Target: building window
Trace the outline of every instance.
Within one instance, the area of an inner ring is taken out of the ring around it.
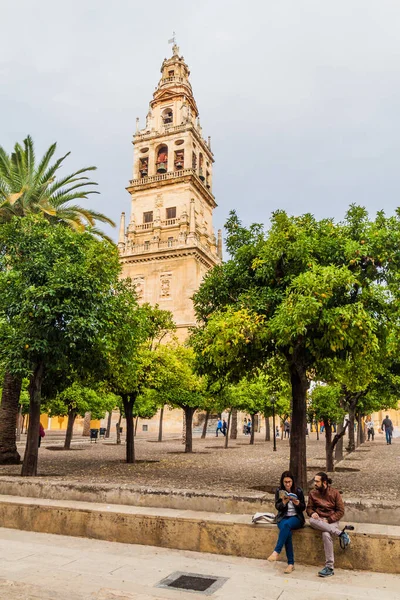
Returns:
[[[175,170],[180,170],[184,168],[184,150],[177,150],[179,151],[175,151],[174,164]]]
[[[176,217],[176,207],[171,207],[166,209],[166,219],[175,219]]]
[[[145,158],[140,158],[139,164],[139,168],[140,176],[143,177],[147,177],[148,173],[148,157],[143,157]]]
[[[148,432],[148,425],[146,424],[142,424],[142,431],[144,432]]]
[[[145,241],[144,244],[144,250],[148,250],[150,247],[150,241]]]
[[[143,223],[152,223],[153,221],[153,211],[148,211],[143,213]]]
[[[170,77],[174,77],[174,70],[170,70],[169,72],[168,70],[168,76]]]
[[[156,165],[157,169],[157,173],[163,173],[167,172],[168,160],[168,147],[164,145],[160,147],[157,153]]]
[[[173,245],[174,238],[172,237],[168,237],[168,247],[172,247]]]
[[[173,122],[173,113],[172,109],[168,108],[162,112],[162,119],[164,124],[172,124]]]

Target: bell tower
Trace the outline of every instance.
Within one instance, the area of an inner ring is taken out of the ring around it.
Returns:
[[[212,191],[212,171],[214,160],[209,139],[203,139],[198,110],[189,79],[190,71],[174,42],[172,57],[164,60],[161,67],[161,78],[151,100],[144,129],[140,129],[138,118],[133,140],[134,150],[133,178],[127,188],[131,196],[131,212],[127,227],[122,213],[118,244],[124,277],[130,277],[135,284],[140,301],[158,304],[161,308],[172,311],[177,327],[177,336],[183,340],[187,335],[188,327],[195,325],[195,317],[191,298],[208,270],[222,261],[222,238],[219,230],[217,242],[213,229],[212,218],[216,204]]]

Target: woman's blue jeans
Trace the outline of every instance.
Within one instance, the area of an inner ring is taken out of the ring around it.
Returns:
[[[277,543],[275,548],[275,552],[280,553],[285,545],[285,547],[288,564],[294,564],[294,555],[292,537],[292,530],[301,528],[302,524],[300,520],[296,515],[291,517],[285,517],[277,524],[280,531]]]
[[[392,433],[391,429],[389,429],[385,427],[386,440],[387,444],[391,444]]]

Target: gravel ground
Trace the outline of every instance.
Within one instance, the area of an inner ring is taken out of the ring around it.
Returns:
[[[43,479],[55,481],[59,479],[71,481],[130,484],[159,488],[204,490],[239,493],[248,495],[261,488],[267,492],[276,486],[282,471],[288,468],[289,450],[288,440],[277,440],[277,452],[272,451],[272,442],[265,442],[257,434],[255,446],[248,445],[249,438],[242,435],[235,441],[229,440],[229,449],[223,449],[224,438],[211,435],[204,440],[194,438],[194,454],[184,454],[180,440],[170,438],[160,444],[150,437],[138,437],[135,441],[137,464],[124,463],[125,445],[117,446],[114,440],[91,443],[80,437],[74,439],[72,450],[66,451],[61,450],[62,438],[50,435],[46,435],[46,443],[40,448],[38,475]],[[392,446],[387,446],[381,436],[376,436],[374,442],[366,443],[355,452],[347,456],[337,467],[354,470],[334,473],[334,483],[346,496],[354,498],[389,499],[400,500],[400,439],[394,440]],[[312,433],[307,446],[309,475],[311,480],[316,470],[324,470],[324,439],[316,440]],[[20,475],[20,466],[0,466],[0,475]],[[20,452],[24,449],[21,443]]]

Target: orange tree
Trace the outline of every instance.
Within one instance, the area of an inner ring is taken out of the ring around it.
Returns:
[[[37,471],[39,424],[42,390],[45,377],[71,369],[79,375],[93,368],[93,354],[102,338],[110,327],[111,302],[120,271],[119,259],[116,247],[107,242],[95,240],[89,233],[77,233],[60,224],[51,224],[38,214],[22,218],[15,218],[0,227],[0,360],[6,371],[13,375],[29,377],[30,417],[22,474],[27,476],[36,475]],[[15,417],[11,426],[15,428]]]
[[[328,359],[347,361],[349,357],[376,360],[381,340],[385,337],[387,305],[393,302],[386,292],[390,274],[393,288],[398,281],[398,272],[386,250],[389,240],[391,249],[397,249],[397,259],[400,263],[400,222],[398,216],[388,220],[380,213],[375,221],[369,221],[365,211],[358,207],[351,207],[343,222],[336,224],[330,219],[317,220],[310,214],[292,218],[282,211],[273,213],[269,230],[264,232],[260,225],[244,228],[236,215],[232,212],[226,226],[229,260],[209,273],[194,298],[196,313],[200,323],[192,339],[203,372],[217,369],[234,382],[266,363],[271,357],[279,355],[286,363],[291,384],[292,410],[290,448],[290,468],[301,486],[307,484],[306,452],[306,420],[307,392],[311,379],[318,376],[322,363]]]

